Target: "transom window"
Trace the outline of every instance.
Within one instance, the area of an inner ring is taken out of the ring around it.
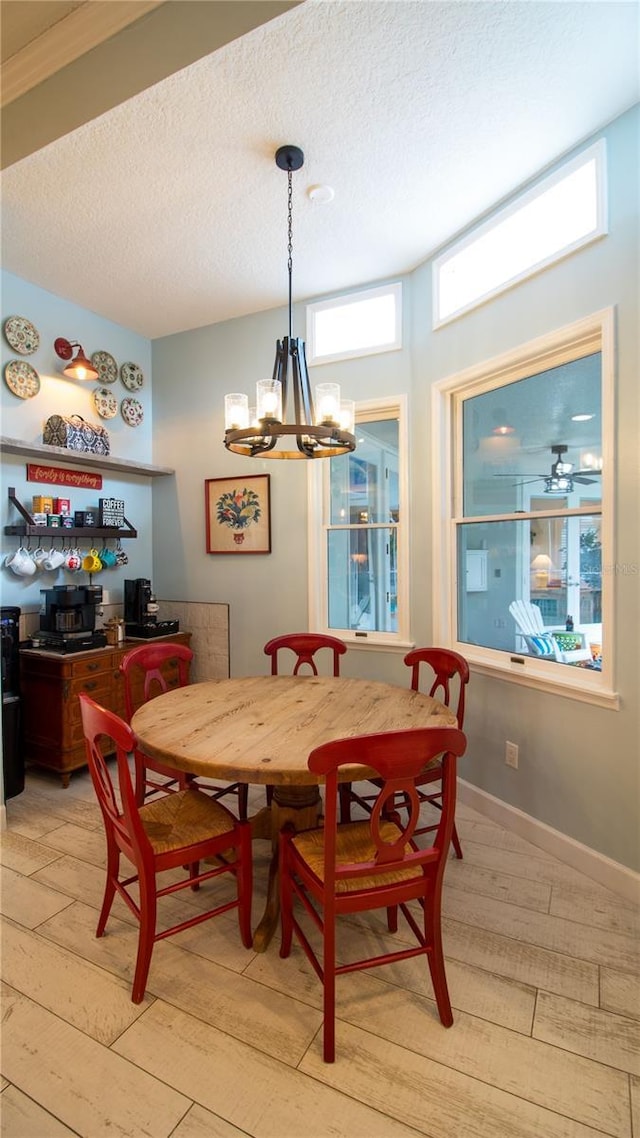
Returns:
[[[367,355],[398,349],[402,347],[402,287],[400,282],[314,303],[307,306],[307,357],[310,365]]]
[[[393,404],[376,402],[356,406],[356,451],[310,467],[310,558],[312,578],[310,624],[312,630],[325,631],[356,642],[405,643],[407,634],[408,562],[406,528],[406,461],[405,422],[398,399]]]
[[[475,229],[433,262],[433,325],[438,327],[606,233],[606,157],[605,140],[600,140]]]
[[[604,313],[521,349],[518,353],[437,385],[434,428],[451,437],[434,493],[446,493],[452,509],[439,538],[442,555],[435,572],[439,594],[433,602],[442,637],[473,661],[517,675],[538,686],[570,689],[605,703],[612,701],[611,636],[612,581],[606,567],[613,563],[610,482],[612,403],[612,315]]]

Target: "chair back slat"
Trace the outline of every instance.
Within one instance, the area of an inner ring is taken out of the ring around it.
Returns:
[[[404,663],[412,669],[411,686],[412,690],[419,690],[421,664],[426,664],[432,669],[434,676],[428,695],[440,699],[447,707],[451,706],[452,692],[452,679],[458,677],[458,698],[455,712],[459,729],[463,728],[464,720],[466,687],[469,681],[469,666],[464,657],[453,650],[434,647],[426,647],[412,650],[404,658]]]
[[[313,675],[318,675],[317,663],[314,658],[316,653],[325,648],[330,649],[333,654],[333,674],[335,678],[340,674],[340,658],[347,650],[346,644],[337,638],[327,635],[311,633],[296,633],[283,635],[272,639],[264,646],[264,653],[271,657],[271,675],[278,675],[278,651],[288,649],[295,654],[296,659],[292,674],[297,676],[303,666],[309,667]]]
[[[168,686],[161,669],[168,661],[176,661],[178,669],[178,686],[186,686],[189,682],[189,668],[194,654],[189,646],[164,642],[140,645],[126,654],[120,664],[120,670],[124,678],[126,716],[129,723],[136,709],[135,702],[135,677],[142,671],[142,684],[143,702],[147,702],[156,695],[166,691]]]

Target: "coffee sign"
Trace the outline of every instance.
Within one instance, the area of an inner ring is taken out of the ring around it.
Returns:
[[[123,527],[125,522],[124,511],[125,505],[124,500],[112,498],[101,498],[99,501],[99,527],[110,527],[119,528]]]

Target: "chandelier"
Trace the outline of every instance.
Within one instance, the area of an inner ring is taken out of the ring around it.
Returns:
[[[225,395],[225,446],[228,450],[246,456],[279,459],[310,459],[332,457],[353,451],[355,447],[354,425],[356,404],[351,400],[341,400],[339,385],[334,383],[318,384],[315,389],[315,405],[312,397],[307,367],[304,340],[292,337],[292,173],[303,167],[304,157],[301,148],[287,144],[276,151],[275,159],[277,167],[287,172],[288,182],[288,335],[277,341],[272,379],[257,380],[255,409],[250,409],[247,394],[234,393]]]

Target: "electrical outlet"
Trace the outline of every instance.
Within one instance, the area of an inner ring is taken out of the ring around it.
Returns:
[[[506,741],[505,750],[505,764],[515,769],[518,769],[518,765],[519,749],[518,745],[510,741]]]

